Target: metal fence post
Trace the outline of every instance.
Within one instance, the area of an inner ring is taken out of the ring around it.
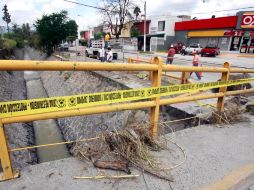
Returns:
[[[156,106],[151,108],[150,117],[150,128],[152,137],[155,139],[157,138],[158,124],[159,119],[160,105],[160,97],[157,97],[153,99],[155,101],[156,105]],[[160,87],[161,85],[162,67],[162,59],[158,57],[155,57],[153,63],[158,65],[158,69],[157,71],[153,71],[151,75],[152,77],[152,87]]]
[[[219,89],[219,93],[220,92],[224,93],[224,96],[223,97],[219,97],[217,103],[217,108],[218,112],[220,112],[224,111],[224,107],[225,99],[226,96],[225,95],[227,91],[227,87],[222,87]],[[230,70],[230,64],[227,62],[224,63],[224,68],[227,68],[228,70],[227,72],[223,72],[221,77],[221,81],[227,81],[229,80]]]
[[[18,173],[17,176],[13,171],[10,156],[8,150],[8,146],[5,134],[4,126],[1,120],[0,121],[0,159],[3,172],[3,174],[0,174],[0,181],[2,181],[15,178],[16,177],[18,177]]]
[[[132,64],[133,63],[133,59],[132,58],[128,58],[128,64]],[[127,71],[127,74],[131,73],[131,71]]]

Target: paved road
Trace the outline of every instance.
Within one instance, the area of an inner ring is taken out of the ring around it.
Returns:
[[[232,63],[231,64],[232,67],[249,68],[254,68],[254,55],[251,59],[251,57],[237,57],[240,55],[236,54],[222,54],[216,57],[200,57],[200,61],[203,65],[210,66],[221,66],[226,62]],[[180,65],[191,65],[193,57],[189,55],[183,56],[179,54],[176,54],[175,57],[173,64]],[[144,54],[142,53],[138,55],[141,58],[149,59],[156,56],[159,56],[166,60],[166,54],[164,53]],[[137,57],[137,55],[136,54],[126,53],[125,52],[125,57]],[[120,53],[120,55],[120,60],[122,57]]]

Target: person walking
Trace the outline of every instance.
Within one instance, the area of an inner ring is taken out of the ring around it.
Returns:
[[[192,53],[193,55],[193,60],[192,65],[195,67],[199,67],[199,56],[197,52],[197,51],[194,50]],[[197,76],[198,80],[201,80],[201,74],[199,72],[195,72],[196,76]],[[190,74],[191,77],[192,73],[192,71]]]
[[[168,51],[168,56],[167,57],[166,64],[172,64],[173,62],[174,57],[176,53],[176,52],[173,45],[172,44]]]
[[[185,45],[183,45],[181,51],[181,55],[186,55],[186,53],[185,49],[186,49]]]

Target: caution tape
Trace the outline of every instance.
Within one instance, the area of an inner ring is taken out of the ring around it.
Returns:
[[[191,92],[199,90],[206,90],[228,86],[237,85],[252,82],[254,81],[254,78],[247,78],[249,79],[231,80],[226,82],[222,81],[202,83],[186,84],[157,87],[136,89],[115,91],[111,92],[104,92],[89,94],[75,95],[71,96],[55,97],[38,99],[24,100],[5,102],[0,102],[0,118],[4,118],[18,116],[29,115],[59,111],[82,108],[101,105],[132,101],[158,97],[159,96],[165,96]]]

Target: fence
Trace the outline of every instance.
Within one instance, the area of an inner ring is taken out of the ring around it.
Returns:
[[[18,176],[18,172],[13,171],[9,153],[15,150],[9,150],[4,129],[4,125],[7,124],[22,122],[29,122],[37,120],[55,119],[59,118],[103,113],[137,109],[150,108],[150,124],[151,134],[155,139],[157,136],[157,132],[160,108],[160,106],[165,105],[187,102],[205,99],[218,98],[217,104],[217,108],[220,112],[224,110],[224,101],[226,96],[228,96],[246,93],[254,92],[254,89],[240,90],[227,92],[227,87],[221,87],[218,93],[213,93],[189,96],[187,97],[179,97],[162,99],[158,96],[140,101],[99,106],[58,111],[54,111],[47,113],[42,113],[8,117],[0,117],[0,157],[3,173],[1,176],[0,181],[16,178]],[[213,67],[195,67],[187,66],[163,65],[162,60],[156,56],[149,64],[134,64],[112,63],[81,62],[42,61],[36,61],[0,60],[0,70],[17,71],[33,70],[34,71],[62,71],[66,70],[81,71],[145,71],[151,73],[152,87],[161,87],[162,71],[171,72],[203,72],[222,73],[221,77],[221,81],[228,81],[230,73],[254,73],[254,69],[245,69],[231,68],[229,63],[225,63],[223,68]]]
[[[170,75],[165,72],[166,73],[162,73],[162,76],[165,77],[173,79],[180,80],[181,85],[182,84],[191,83],[188,79],[190,74],[190,72],[182,72],[182,73],[181,77],[177,77],[177,76]],[[146,59],[129,58],[128,58],[128,62],[129,64],[138,63],[147,63],[151,64],[153,63],[153,59],[148,60]],[[149,80],[152,80],[152,72],[149,72]]]

